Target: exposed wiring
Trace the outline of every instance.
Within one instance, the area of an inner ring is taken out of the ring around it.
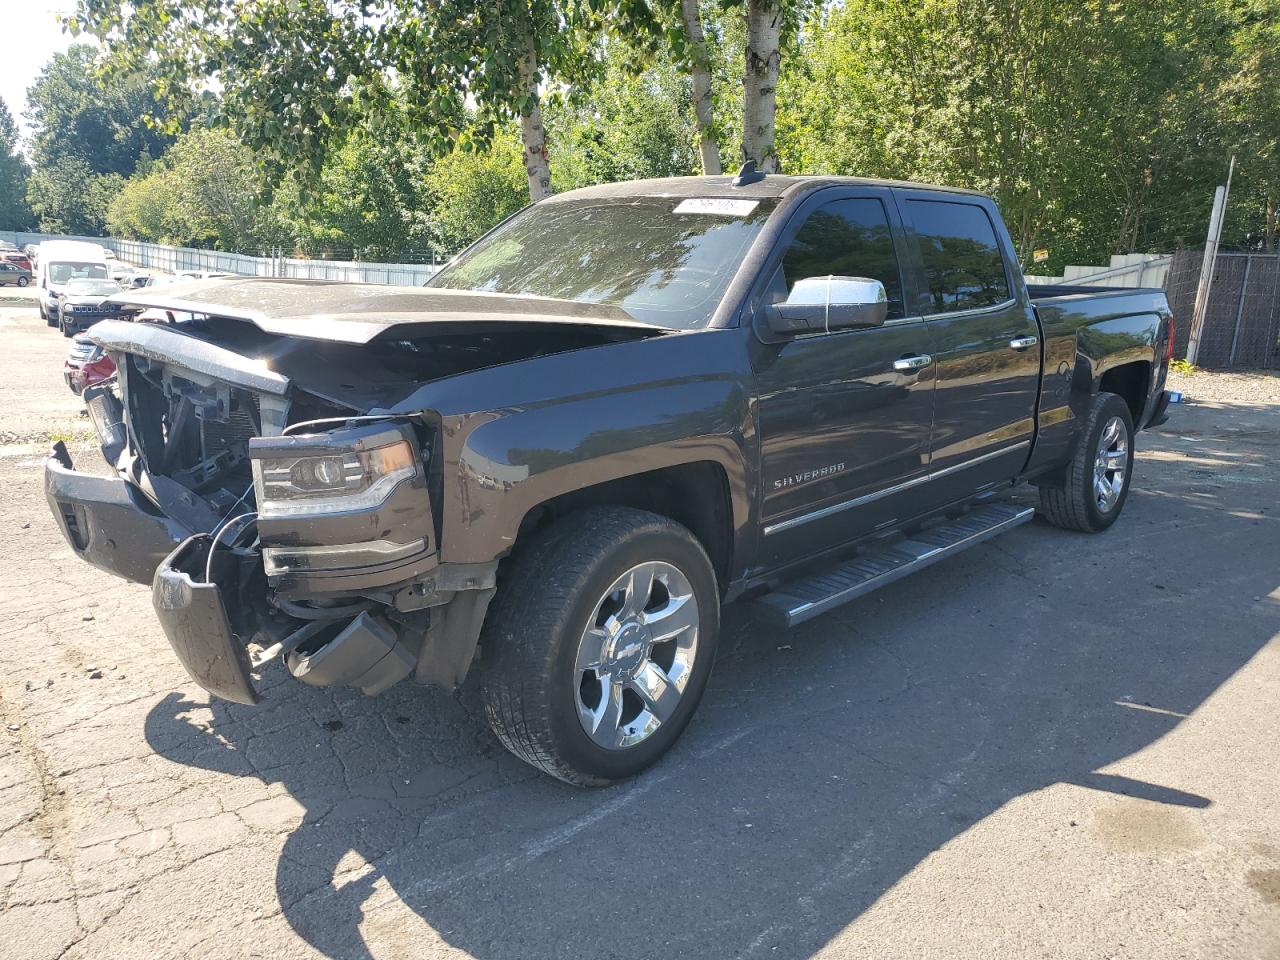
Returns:
[[[281,435],[287,435],[292,431],[305,427],[325,424],[340,423],[381,421],[412,418],[412,414],[388,414],[384,415],[365,415],[359,416],[323,418],[303,421],[288,425],[283,430]]]
[[[231,506],[223,517],[211,532],[211,536],[215,536],[232,519],[231,515],[234,510],[243,503],[246,498],[253,488],[252,481],[240,496]]]
[[[219,541],[232,524],[238,520],[247,520],[256,525],[257,519],[257,510],[249,513],[244,513],[220,526],[214,537],[214,541],[209,545],[209,556],[205,560],[205,584],[211,584],[214,573],[214,554],[218,548]],[[238,535],[244,533],[244,525],[237,531]]]

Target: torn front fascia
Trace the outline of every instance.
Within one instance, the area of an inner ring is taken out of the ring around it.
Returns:
[[[392,616],[410,624],[415,616],[424,614],[428,616],[415,671],[416,682],[452,690],[462,683],[475,656],[486,611],[496,591],[497,561],[472,564],[443,564],[408,585],[376,598],[397,610]]]

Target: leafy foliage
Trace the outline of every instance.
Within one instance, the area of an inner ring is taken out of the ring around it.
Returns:
[[[180,136],[170,151],[143,175],[130,180],[113,200],[107,212],[107,223],[113,233],[127,237],[230,250],[252,250],[269,230],[269,216],[258,200],[258,171],[251,151],[225,130],[198,128]]]
[[[1215,93],[1223,88],[1231,59],[1224,41],[1231,29],[1220,8],[1200,0],[1150,0],[1141,4],[1102,0],[920,0],[852,0],[827,10],[807,30],[803,55],[782,85],[781,142],[786,169],[919,179],[982,189],[998,197],[1022,257],[1038,246],[1052,250],[1049,267],[1141,249],[1170,249],[1202,238],[1210,186],[1225,174],[1227,142]]]
[[[102,234],[109,204],[123,186],[124,178],[118,173],[95,173],[85,159],[71,155],[54,164],[47,164],[36,169],[28,180],[27,199],[43,231],[93,236]]]
[[[112,227],[135,235],[243,249],[279,244],[292,251],[392,259],[429,249],[449,254],[543,191],[612,180],[693,173],[719,159],[734,168],[740,141],[777,154],[782,171],[908,178],[973,187],[997,196],[1023,259],[1042,246],[1052,254],[1038,272],[1136,250],[1166,250],[1202,241],[1212,186],[1222,181],[1230,154],[1239,155],[1224,243],[1274,248],[1280,223],[1280,27],[1274,0],[622,0],[197,0],[78,0],[78,25],[105,39],[110,69],[104,74],[96,51],[79,46],[53,60],[33,89],[32,207],[47,225],[100,223],[115,174],[133,175],[111,209]],[[760,89],[771,85],[769,63],[744,84],[751,57],[771,59],[776,28],[778,112],[774,139]],[[226,125],[218,134],[202,128],[168,146],[201,99],[207,121]],[[691,40],[694,19],[705,39]]]
[[[27,230],[33,225],[33,215],[26,201],[27,183],[30,171],[24,159],[18,151],[18,133],[13,117],[4,101],[0,99],[0,229],[11,230]]]
[[[528,203],[527,185],[520,144],[511,133],[497,135],[488,149],[482,150],[460,148],[441,158],[434,164],[426,181],[431,198],[431,224],[439,250],[446,255],[460,250],[496,224]]]
[[[158,99],[153,91],[149,72],[119,75],[105,83],[99,75],[100,54],[94,47],[77,43],[64,52],[56,53],[28,91],[30,118],[35,129],[31,155],[37,167],[56,164],[67,158],[76,158],[86,163],[93,174],[132,175],[141,157],[159,157],[174,138],[149,123],[147,118],[167,116],[171,105]],[[185,114],[181,109],[172,119],[180,123]]]

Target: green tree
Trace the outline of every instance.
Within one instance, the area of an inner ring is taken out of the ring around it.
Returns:
[[[24,231],[33,225],[33,216],[26,199],[30,170],[18,149],[18,131],[12,115],[4,101],[0,98],[0,229]]]
[[[438,159],[432,167],[426,182],[431,198],[430,219],[439,252],[445,255],[456,253],[503,219],[520,209],[528,201],[527,178],[523,161],[521,144],[514,130],[498,131],[485,149],[459,148]]]
[[[119,69],[152,69],[161,92],[187,95],[212,75],[220,80],[222,113],[251,148],[274,158],[275,166],[301,165],[318,172],[331,151],[371,117],[403,109],[415,134],[437,150],[446,149],[466,129],[482,140],[504,121],[518,120],[530,196],[536,201],[550,190],[549,155],[541,113],[548,89],[572,83],[596,67],[592,44],[613,13],[645,9],[641,0],[447,0],[426,4],[413,0],[366,0],[353,4],[314,0],[261,0],[231,5],[222,0],[78,0],[77,25],[103,39]]]
[[[32,158],[37,168],[56,164],[67,158],[79,158],[96,174],[115,173],[126,177],[133,173],[141,157],[158,157],[174,138],[148,120],[168,116],[167,107],[156,99],[146,73],[102,76],[99,50],[80,43],[54,55],[28,91],[29,117],[33,125]]]
[[[149,172],[131,177],[109,205],[106,215],[106,227],[110,235],[127,239],[161,242],[179,241],[182,228],[178,218],[178,194],[182,187],[163,164],[155,164]]]
[[[1223,157],[1214,95],[1226,60],[1224,24],[1217,10],[1196,0],[1150,0],[1139,5],[1105,0],[848,0],[842,7],[827,8],[806,32],[805,53],[781,79],[782,116],[779,121],[783,165],[791,169],[914,179],[978,188],[997,196],[1021,256],[1047,246],[1053,256],[1045,269],[1141,249],[1170,249],[1203,233],[1203,185],[1215,183]]]
[[[604,46],[604,58],[608,66],[597,80],[583,87],[578,97],[549,111],[548,126],[557,144],[557,165],[552,185],[559,191],[599,183],[646,178],[691,175],[708,162],[701,150],[702,126],[689,111],[691,81],[687,74],[666,58],[657,58],[639,73],[630,65],[643,55],[623,40],[613,40]]]
[[[144,174],[132,179],[120,190],[108,209],[106,220],[113,231],[129,237],[242,252],[255,250],[263,234],[270,231],[269,213],[260,201],[260,178],[252,152],[223,129],[195,128],[177,138],[172,148]]]
[[[78,157],[66,157],[55,164],[38,167],[28,180],[27,199],[44,232],[94,236],[103,235],[108,206],[123,186],[124,178],[117,173],[97,174],[90,167],[88,162]]]
[[[1239,159],[1232,190],[1232,202],[1224,226],[1224,243],[1245,245],[1270,251],[1276,250],[1280,223],[1280,17],[1272,0],[1221,0],[1222,17],[1230,26],[1230,56],[1224,59],[1228,71],[1215,92],[1215,102],[1224,122],[1226,140]]]
[[[308,255],[375,260],[398,260],[422,253],[434,245],[429,218],[429,174],[432,158],[405,138],[367,126],[356,129],[328,158],[309,190],[303,191],[294,180],[276,192],[273,210],[277,213],[279,242]]]

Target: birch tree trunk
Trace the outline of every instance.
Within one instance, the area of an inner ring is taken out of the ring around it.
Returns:
[[[782,16],[782,0],[746,0],[746,27],[747,37],[744,55],[744,99],[742,161],[755,160],[759,171],[769,173],[779,171],[775,142],[776,87],[779,69]]]
[[[684,29],[693,53],[691,76],[695,120],[698,133],[702,171],[704,175],[720,175],[722,171],[719,149],[714,130],[710,64],[699,9],[699,0],[681,0],[681,9]]]
[[[538,59],[532,24],[528,23],[524,46],[525,52],[519,64],[521,82],[525,103],[520,110],[520,122],[524,164],[528,178],[530,201],[537,202],[551,195],[549,160],[545,128],[543,124],[540,103]]]

